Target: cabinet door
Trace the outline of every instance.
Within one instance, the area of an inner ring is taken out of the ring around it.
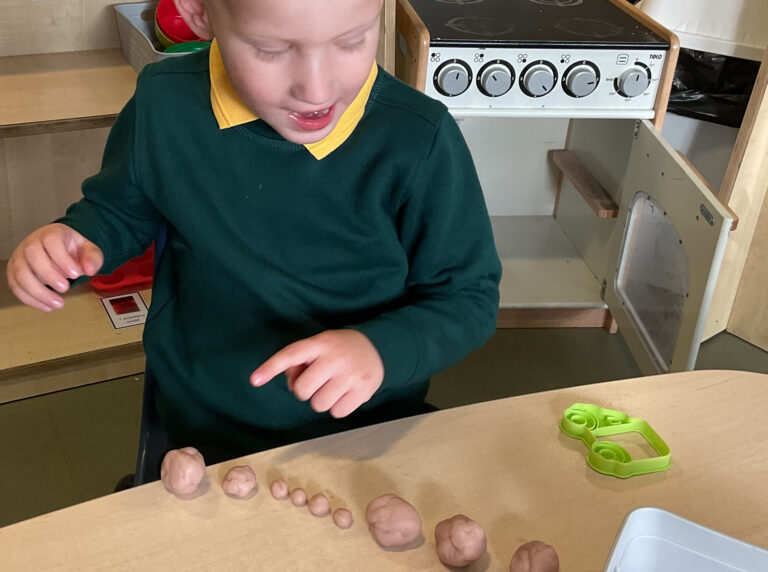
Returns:
[[[608,266],[605,272],[605,299],[626,341],[642,370],[648,373],[688,370],[694,367],[708,309],[733,219],[706,185],[647,120],[636,123],[625,175],[621,184],[619,215],[610,233],[607,244]]]

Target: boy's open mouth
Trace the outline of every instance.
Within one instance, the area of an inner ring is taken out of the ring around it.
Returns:
[[[330,111],[330,107],[325,109],[312,112],[303,113],[297,112],[293,112],[294,115],[301,118],[317,119],[326,115]]]
[[[289,116],[302,130],[311,131],[322,129],[329,124],[333,117],[334,106],[317,111],[309,112],[290,112]]]

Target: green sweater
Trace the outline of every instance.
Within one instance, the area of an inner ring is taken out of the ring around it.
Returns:
[[[361,121],[347,140],[330,155],[318,161],[303,146],[286,141],[261,120],[220,131],[211,108],[207,51],[147,66],[139,76],[136,92],[116,120],[108,139],[100,173],[83,182],[83,199],[71,206],[60,221],[72,227],[103,249],[105,275],[150,246],[162,221],[168,224],[168,241],[155,275],[153,297],[144,335],[144,346],[165,404],[190,430],[211,431],[217,420],[251,430],[294,430],[330,414],[318,414],[290,393],[282,376],[258,389],[249,384],[249,374],[273,353],[290,343],[328,329],[353,328],[365,333],[379,351],[385,367],[385,381],[364,409],[399,400],[423,399],[430,376],[456,362],[485,342],[495,329],[500,271],[484,200],[470,155],[456,124],[443,105],[406,86],[380,69]]]

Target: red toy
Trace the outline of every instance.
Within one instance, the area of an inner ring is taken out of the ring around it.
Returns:
[[[155,22],[160,31],[170,41],[175,44],[192,41],[202,41],[186,24],[177,10],[173,0],[160,0],[156,8],[155,17]]]
[[[95,276],[90,279],[90,284],[96,289],[102,291],[113,291],[122,290],[126,288],[141,289],[148,287],[152,284],[153,276],[154,254],[154,243],[145,253],[132,259],[117,269],[112,274],[105,276]]]

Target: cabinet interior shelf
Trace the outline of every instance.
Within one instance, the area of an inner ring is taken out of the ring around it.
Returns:
[[[503,271],[500,287],[500,309],[567,308],[606,308],[605,302],[600,298],[600,285],[594,276],[552,216],[491,216],[495,242],[502,264]]]
[[[11,137],[61,131],[109,126],[132,94],[135,87],[136,74],[126,61],[120,49],[109,49],[58,53],[0,57],[0,137]]]

